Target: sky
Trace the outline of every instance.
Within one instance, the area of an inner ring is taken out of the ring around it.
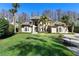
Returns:
[[[70,11],[68,10],[73,11],[74,11],[79,13],[79,3],[20,3],[20,8],[18,9],[18,13],[26,12],[27,13],[31,14],[31,12],[37,12],[42,13],[43,10],[48,9],[54,9],[52,10],[60,9],[64,11]],[[0,3],[0,10],[4,9],[7,10],[11,9],[12,8],[12,4],[10,3]]]

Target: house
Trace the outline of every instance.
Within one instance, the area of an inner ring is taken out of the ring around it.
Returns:
[[[22,24],[22,32],[44,32],[57,33],[68,33],[68,29],[65,23],[59,22],[60,21],[55,21],[53,22],[50,18],[46,24],[42,24],[42,22],[38,23],[38,21],[40,18],[41,17],[37,17],[35,16],[30,19],[33,20],[30,24],[30,22],[27,24],[28,23]],[[32,22],[35,21],[37,22]]]
[[[51,33],[68,33],[68,29],[65,23],[64,23],[57,21],[56,22],[55,21],[51,27]]]
[[[30,32],[28,33],[32,32],[32,23],[30,22],[24,22],[26,23],[22,23],[21,27],[21,31],[24,32]]]
[[[48,27],[52,25],[53,23],[53,21],[49,19],[46,23],[47,24],[43,24],[41,21],[38,25],[38,31],[41,32],[49,32],[47,31],[48,29]],[[49,29],[50,30],[50,27]]]
[[[36,26],[32,24],[34,23],[31,22],[26,22],[22,24],[21,27],[21,31],[24,32],[33,33],[33,34],[37,33],[36,30]]]
[[[32,17],[29,19],[33,21],[29,21],[21,24],[21,31],[24,32],[35,33],[40,32],[44,32],[57,33],[68,33],[68,29],[65,23],[63,23],[59,21],[53,21],[50,19],[45,23],[47,24],[44,24],[41,22],[38,23],[38,20],[40,20],[40,17],[35,16],[33,17]],[[35,22],[34,23],[34,21],[35,21]],[[17,26],[16,25],[16,27],[17,27]]]

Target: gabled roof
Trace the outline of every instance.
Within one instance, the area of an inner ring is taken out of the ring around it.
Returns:
[[[55,21],[53,24],[53,26],[66,26],[66,24],[62,22],[58,21]]]
[[[21,24],[23,26],[32,26],[33,25],[32,22],[26,22]]]

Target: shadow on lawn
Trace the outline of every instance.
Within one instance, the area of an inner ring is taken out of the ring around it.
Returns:
[[[12,34],[10,35],[5,35],[1,37],[0,36],[0,40],[11,37],[16,34]]]
[[[24,56],[27,55],[32,56],[30,55],[35,56],[41,56],[39,55],[44,56],[52,56],[61,55],[59,56],[72,55],[74,54],[72,53],[71,52],[64,47],[54,43],[51,42],[53,41],[49,42],[46,40],[44,40],[40,38],[41,39],[33,37],[28,37],[27,39],[26,37],[26,41],[20,42],[20,44],[15,45],[11,47],[9,47],[9,51],[17,49],[15,50],[19,50],[19,53],[16,55],[20,56]],[[68,54],[68,50],[69,52],[69,54]],[[27,41],[28,40],[30,41]]]
[[[63,44],[66,46],[77,47],[77,46],[72,43],[65,40],[64,39]]]

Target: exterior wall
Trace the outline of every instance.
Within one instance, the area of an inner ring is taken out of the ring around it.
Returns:
[[[35,27],[36,29],[36,26],[34,24],[32,29],[31,29],[34,34],[36,31]]]
[[[65,33],[68,33],[69,32],[67,27],[65,27]]]
[[[33,27],[25,26],[22,28],[22,32],[34,33],[36,33],[36,28],[35,30],[36,26],[34,24]]]
[[[32,30],[32,34],[37,34],[36,26],[34,25],[33,24]]]
[[[51,29],[51,33],[68,33],[68,31],[67,27],[59,26],[55,28],[52,27]]]
[[[32,28],[27,26],[26,28],[26,26],[22,28],[22,32],[27,32],[31,33],[32,32]]]
[[[55,27],[51,27],[51,33],[68,33],[68,28],[63,26],[59,26]],[[22,32],[27,32],[32,33],[30,32],[35,33],[36,33],[36,28],[35,30],[36,26],[34,24],[33,27],[28,26],[24,26],[22,29]],[[42,27],[44,26],[39,26],[39,32],[42,32],[43,31]]]
[[[51,33],[56,33],[56,28],[51,28]]]
[[[51,33],[68,33],[68,31],[67,27],[59,26],[55,28],[53,26],[51,29]],[[36,32],[35,29],[35,28],[34,26],[32,30],[32,27],[26,26],[22,28],[22,32],[27,32],[31,33],[32,32]],[[40,28],[40,32],[42,32],[42,28]],[[61,29],[60,30],[60,28],[61,28]],[[57,30],[58,30],[58,31],[57,32]]]
[[[62,26],[58,26],[58,33],[64,33],[65,31],[64,27]]]
[[[67,27],[62,26],[58,26],[58,32],[61,33],[68,33],[68,31]],[[60,29],[61,27],[61,31]]]
[[[42,26],[39,26],[38,31],[40,32],[44,31],[42,29]]]

